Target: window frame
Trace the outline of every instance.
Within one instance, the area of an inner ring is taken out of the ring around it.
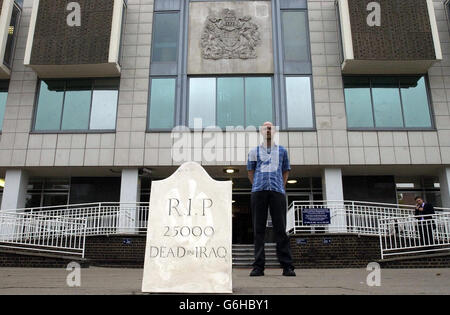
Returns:
[[[245,103],[246,89],[245,78],[251,77],[254,78],[271,78],[272,109],[272,120],[274,121],[276,116],[275,107],[274,79],[273,75],[241,75],[234,74],[230,75],[198,75],[188,76],[187,83],[187,91],[186,96],[187,100],[186,105],[186,118],[184,122],[185,127],[192,131],[198,130],[190,126],[190,96],[190,82],[191,78],[214,78],[215,80],[216,93],[215,106],[215,122],[217,125],[217,117],[218,113],[217,108],[217,100],[218,96],[217,89],[217,80],[220,78],[242,78],[244,87],[244,120],[246,123],[246,108],[247,104]],[[222,127],[215,125],[213,130],[211,130],[210,126],[202,126],[202,130],[208,129],[208,131],[224,131],[227,129],[222,129]],[[232,127],[243,127],[244,129],[250,126],[246,125],[242,126],[229,126]],[[258,125],[254,127],[259,127]]]
[[[31,123],[30,134],[83,134],[94,133],[98,134],[107,133],[115,133],[117,129],[117,125],[118,111],[120,95],[120,78],[99,77],[95,78],[68,78],[54,79],[38,78],[36,81],[36,92],[34,97],[33,116]],[[87,81],[87,80],[91,81],[91,97],[89,114],[89,118],[88,129],[80,130],[61,130],[62,125],[64,110],[65,97],[67,84],[67,81]],[[117,99],[115,117],[115,125],[114,129],[90,129],[89,130],[92,116],[92,104],[94,88],[94,84],[95,80],[107,80],[109,79],[114,80],[118,80],[117,90],[113,89],[107,89],[117,91]],[[61,111],[61,116],[58,130],[36,130],[36,121],[40,94],[41,82],[46,80],[49,81],[64,81],[64,93]]]
[[[349,131],[436,131],[435,115],[434,114],[432,97],[429,79],[428,74],[421,74],[413,75],[409,74],[381,75],[380,74],[374,75],[344,75],[343,73],[342,77],[344,97],[344,102],[346,119],[347,129]],[[401,95],[400,82],[398,87],[399,91],[400,103],[402,115],[402,122],[404,127],[377,127],[376,125],[373,99],[372,84],[372,78],[379,77],[395,78],[399,79],[403,77],[407,77],[420,76],[424,78],[426,95],[427,97],[431,126],[429,127],[406,127],[405,124],[404,103]],[[371,101],[371,105],[373,120],[374,127],[348,127],[348,117],[347,104],[346,100],[344,78],[351,77],[369,78],[369,85]]]

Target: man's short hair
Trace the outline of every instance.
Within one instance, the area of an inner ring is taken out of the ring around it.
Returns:
[[[423,200],[424,199],[420,196],[416,196],[415,199],[417,201],[419,199]]]

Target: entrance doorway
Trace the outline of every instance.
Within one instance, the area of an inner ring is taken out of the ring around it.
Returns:
[[[252,217],[250,204],[251,192],[234,192],[233,194],[233,202],[232,207],[233,233],[232,238],[233,244],[253,244],[253,230]],[[313,201],[313,194],[308,192],[287,192],[287,207],[294,201]],[[269,211],[266,232],[266,242],[270,243],[274,242],[273,229]]]
[[[251,194],[242,192],[238,193],[233,191],[232,217],[233,229],[233,235],[232,240],[233,244],[253,244],[253,233],[252,218],[250,204],[250,200]]]

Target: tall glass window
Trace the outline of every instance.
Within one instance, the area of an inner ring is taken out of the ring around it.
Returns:
[[[0,81],[0,133],[2,130],[4,117],[6,108],[6,104],[7,100],[8,92],[9,81]]]
[[[119,79],[102,79],[98,80],[40,80],[34,126],[34,131],[62,131],[115,130],[116,123]]]
[[[89,116],[92,93],[91,88],[91,81],[87,80],[82,80],[78,81],[67,81],[64,101],[62,123],[61,129],[66,130],[87,130],[89,125]],[[73,118],[77,116],[77,120]]]
[[[94,85],[91,109],[90,130],[115,130],[116,124],[118,93],[118,89],[119,81],[117,80],[100,79],[94,81]]]
[[[179,19],[179,13],[165,13],[155,13],[154,16],[153,29],[152,58],[152,62],[176,62],[178,54]]]
[[[288,124],[288,128],[304,128],[306,129],[314,127],[313,118],[311,87],[311,81],[309,75],[304,77],[286,77],[286,92]]]
[[[61,129],[61,117],[64,97],[65,81],[41,81],[40,83],[39,96],[36,113],[34,130],[39,130],[56,131]]]
[[[273,113],[272,77],[222,77],[220,78],[190,78],[189,83],[189,127],[194,128],[194,119],[202,119],[202,127],[217,126],[223,128],[230,126],[241,126],[245,127],[252,126],[259,127],[264,121],[272,121]]]
[[[352,77],[344,77],[345,98],[348,128],[364,128],[395,129],[408,128],[413,129],[424,128],[428,129],[433,127],[432,122],[426,78],[422,76],[394,77],[363,77],[356,76]]]
[[[246,125],[249,126],[261,126],[264,122],[273,120],[273,97],[272,93],[273,89],[271,79],[262,77],[247,77],[245,80],[245,105],[246,113],[245,111]]]
[[[183,79],[181,78],[186,74],[181,74],[180,70],[178,57],[183,49],[180,45],[180,35],[183,28],[181,24],[183,14],[181,10],[183,1],[177,0],[165,1],[167,0],[156,0],[154,4],[152,39],[152,47],[149,85],[148,111],[147,130],[170,130],[176,125],[180,118],[175,116],[181,106],[181,100],[179,96],[185,94],[181,91]]]
[[[370,86],[369,78],[349,77],[344,78],[345,86],[345,95],[347,118],[348,128],[358,127],[374,127],[374,124],[372,108],[371,93],[367,87]]]
[[[149,129],[170,129],[174,127],[175,102],[176,86],[176,78],[153,78],[151,81],[150,102],[149,117]]]
[[[279,38],[279,42],[282,48],[282,52],[283,62],[281,66],[282,74],[280,78],[282,88],[281,93],[285,92],[285,97],[281,97],[282,103],[285,103],[285,108],[281,108],[281,112],[285,119],[282,123],[286,129],[314,129],[312,86],[312,69],[307,1],[279,1],[281,29],[278,33]]]
[[[394,78],[384,77],[376,78],[372,78],[372,89],[375,125],[378,127],[403,127],[403,123],[401,106],[400,93],[398,85],[398,81]]]
[[[244,112],[244,78],[217,78],[217,125],[222,128],[229,126],[243,126],[245,117]]]
[[[194,126],[195,119],[201,119],[203,127],[216,126],[216,78],[191,78],[189,81],[189,127],[193,128]]]
[[[403,109],[405,124],[406,127],[421,127],[426,128],[432,125],[430,112],[429,111],[426,83],[424,77],[416,78],[405,77],[400,79],[400,87],[401,97],[403,104]]]
[[[307,11],[291,11],[282,11],[281,13],[284,53],[284,61],[310,61],[309,44],[309,39],[307,35]]]

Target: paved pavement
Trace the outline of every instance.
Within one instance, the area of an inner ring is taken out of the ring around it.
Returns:
[[[282,277],[280,269],[266,269],[265,277],[248,277],[250,269],[233,269],[233,281],[234,295],[264,295],[269,294],[298,295],[323,294],[352,295],[383,294],[393,295],[398,294],[450,294],[450,268],[446,269],[381,269],[381,286],[368,286],[366,280],[371,272],[364,269],[310,269],[296,270],[297,277]],[[81,287],[68,287],[66,280],[70,272],[65,269],[11,268],[0,268],[0,295],[19,294],[37,295],[96,294],[104,295],[129,294],[140,294],[143,269],[127,269],[90,267],[81,270]]]

